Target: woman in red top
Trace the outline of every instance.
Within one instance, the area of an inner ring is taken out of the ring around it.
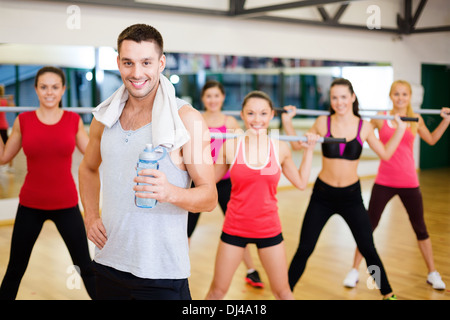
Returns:
[[[205,109],[203,115],[210,132],[219,132],[223,133],[230,132],[241,129],[239,124],[236,119],[232,116],[225,115],[222,111],[223,104],[225,100],[225,90],[223,86],[220,82],[214,80],[210,80],[206,82],[201,91],[201,99]],[[231,181],[228,171],[216,184],[218,195],[218,203],[224,215],[226,213],[227,207],[231,192]],[[253,261],[249,249],[246,249],[243,260],[246,266],[247,270],[245,281],[252,286],[258,288],[263,288],[264,285],[260,278]],[[189,241],[198,222],[200,213],[195,213],[189,212],[188,217],[188,237]],[[211,155],[215,163],[225,139],[211,139]]]
[[[274,112],[270,98],[264,93],[260,91],[253,91],[244,98],[241,116],[247,130],[245,135],[241,138],[227,140],[221,150],[216,163],[216,180],[220,179],[229,169],[232,183],[231,197],[227,207],[221,240],[219,244],[216,260],[214,278],[206,299],[222,299],[228,290],[233,276],[243,256],[245,247],[249,242],[257,245],[260,259],[269,279],[271,289],[276,299],[294,299],[288,283],[286,259],[277,204],[276,193],[281,171],[293,185],[302,190],[306,187],[309,177],[311,166],[314,146],[318,136],[314,134],[308,134],[308,142],[303,144],[305,148],[305,154],[299,169],[296,168],[287,143],[269,138],[267,131],[270,121],[274,116]]]
[[[0,138],[5,144],[8,139],[8,133],[9,125],[7,121],[6,114],[5,112],[0,112]],[[12,96],[5,96],[5,89],[3,85],[0,85],[0,107],[14,106]],[[9,167],[6,165],[0,165],[0,172],[7,171],[10,168],[12,168],[12,162],[9,163]]]
[[[80,273],[90,297],[95,298],[95,286],[94,275],[91,269],[91,263],[84,224],[78,205],[78,195],[75,183],[71,173],[72,155],[76,145],[83,154],[88,142],[88,137],[84,129],[83,123],[78,114],[60,109],[60,102],[65,90],[65,78],[62,70],[52,67],[44,67],[38,71],[35,80],[35,88],[40,104],[38,110],[23,113],[18,116],[13,124],[12,133],[5,145],[0,141],[0,164],[6,163],[13,159],[22,147],[27,160],[27,174],[19,196],[19,205],[16,216],[11,243],[11,252],[8,267],[0,288],[0,299],[15,299],[22,278],[26,270],[33,246],[40,232],[44,222],[49,219],[55,223],[68,248],[74,264]]]
[[[4,143],[6,143],[7,139],[7,131],[9,128],[8,122],[7,121],[5,112],[0,112],[0,136]],[[5,107],[9,105],[8,99],[5,96],[5,89],[3,85],[0,85],[0,107]]]

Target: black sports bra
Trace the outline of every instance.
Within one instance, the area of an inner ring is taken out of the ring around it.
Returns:
[[[362,150],[363,143],[360,137],[360,133],[362,126],[364,120],[360,119],[357,134],[355,138],[345,143],[322,143],[322,153],[325,158],[339,159],[354,160],[358,160],[361,154]],[[331,118],[332,117],[328,116],[327,121],[327,125],[328,129],[326,137],[332,137],[331,132]]]

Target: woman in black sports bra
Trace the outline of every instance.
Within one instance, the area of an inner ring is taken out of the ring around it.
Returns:
[[[374,246],[370,221],[362,199],[361,189],[357,170],[364,140],[381,159],[389,159],[392,155],[400,142],[407,125],[396,116],[398,127],[390,141],[385,146],[375,137],[373,128],[370,123],[361,119],[358,112],[358,102],[351,83],[345,79],[335,79],[331,85],[330,90],[330,116],[319,116],[309,131],[324,136],[346,138],[347,143],[337,144],[322,144],[322,151],[323,155],[322,168],[315,183],[309,204],[302,225],[299,246],[290,265],[289,272],[289,281],[292,291],[303,273],[308,259],[313,252],[319,236],[329,218],[335,213],[340,214],[349,226],[359,249],[367,261],[368,271],[373,277],[384,299],[396,299],[389,284],[385,270]],[[288,135],[297,135],[291,123],[295,112],[289,112],[282,115],[283,126]],[[291,142],[293,149],[300,149],[299,142]],[[289,105],[286,110],[296,108]]]

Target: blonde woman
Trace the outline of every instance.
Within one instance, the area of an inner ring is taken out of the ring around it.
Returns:
[[[450,124],[450,108],[442,108],[441,115],[443,119],[436,129],[431,134],[422,117],[414,113],[411,106],[411,99],[412,91],[409,83],[399,79],[392,84],[390,92],[390,98],[394,104],[390,114],[399,114],[403,116],[420,118],[418,123],[411,122],[393,156],[388,160],[381,160],[376,179],[372,191],[368,212],[373,229],[376,228],[386,205],[395,195],[399,196],[407,212],[418,241],[418,245],[428,269],[428,276],[427,281],[435,289],[441,290],[445,289],[445,285],[435,267],[434,262],[431,243],[425,223],[422,197],[416,172],[413,150],[413,145],[417,133],[428,144],[433,145],[439,140]],[[391,122],[387,120],[372,120],[373,126],[378,129],[381,141],[385,144],[395,132],[397,126],[395,122]],[[358,268],[363,258],[357,247],[355,254],[353,267],[344,281],[344,287],[354,287],[358,280]]]

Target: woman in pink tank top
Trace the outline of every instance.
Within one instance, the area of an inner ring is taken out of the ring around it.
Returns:
[[[232,182],[232,189],[217,254],[213,281],[206,298],[215,300],[224,298],[227,292],[234,274],[244,254],[244,249],[248,243],[256,243],[260,259],[269,279],[271,289],[276,299],[293,299],[293,295],[289,287],[285,252],[277,206],[276,193],[281,171],[294,186],[302,190],[306,188],[308,182],[312,161],[314,146],[318,138],[316,134],[308,134],[308,142],[302,144],[305,149],[304,157],[298,169],[292,158],[288,143],[271,139],[268,135],[269,122],[274,116],[274,111],[270,97],[261,91],[253,91],[244,98],[241,116],[247,130],[241,138],[227,140],[220,151],[216,164],[216,180],[220,179],[229,169]]]
[[[368,212],[373,229],[376,228],[386,205],[395,195],[399,196],[407,212],[418,241],[418,245],[426,264],[428,271],[427,281],[434,289],[445,290],[445,285],[435,267],[431,242],[425,223],[422,197],[415,165],[413,145],[417,134],[430,145],[434,145],[441,137],[450,124],[450,108],[442,108],[441,115],[443,119],[432,133],[428,130],[422,117],[414,113],[411,106],[411,97],[412,91],[409,83],[399,79],[392,84],[390,92],[390,97],[393,103],[393,108],[389,113],[419,118],[419,123],[410,123],[410,127],[406,131],[398,147],[391,158],[387,161],[381,160],[369,204]],[[396,128],[396,124],[385,120],[372,120],[372,124],[378,129],[380,138],[384,144],[389,140]],[[358,268],[363,258],[357,247],[355,254],[353,267],[344,281],[344,285],[353,288],[358,280]]]

